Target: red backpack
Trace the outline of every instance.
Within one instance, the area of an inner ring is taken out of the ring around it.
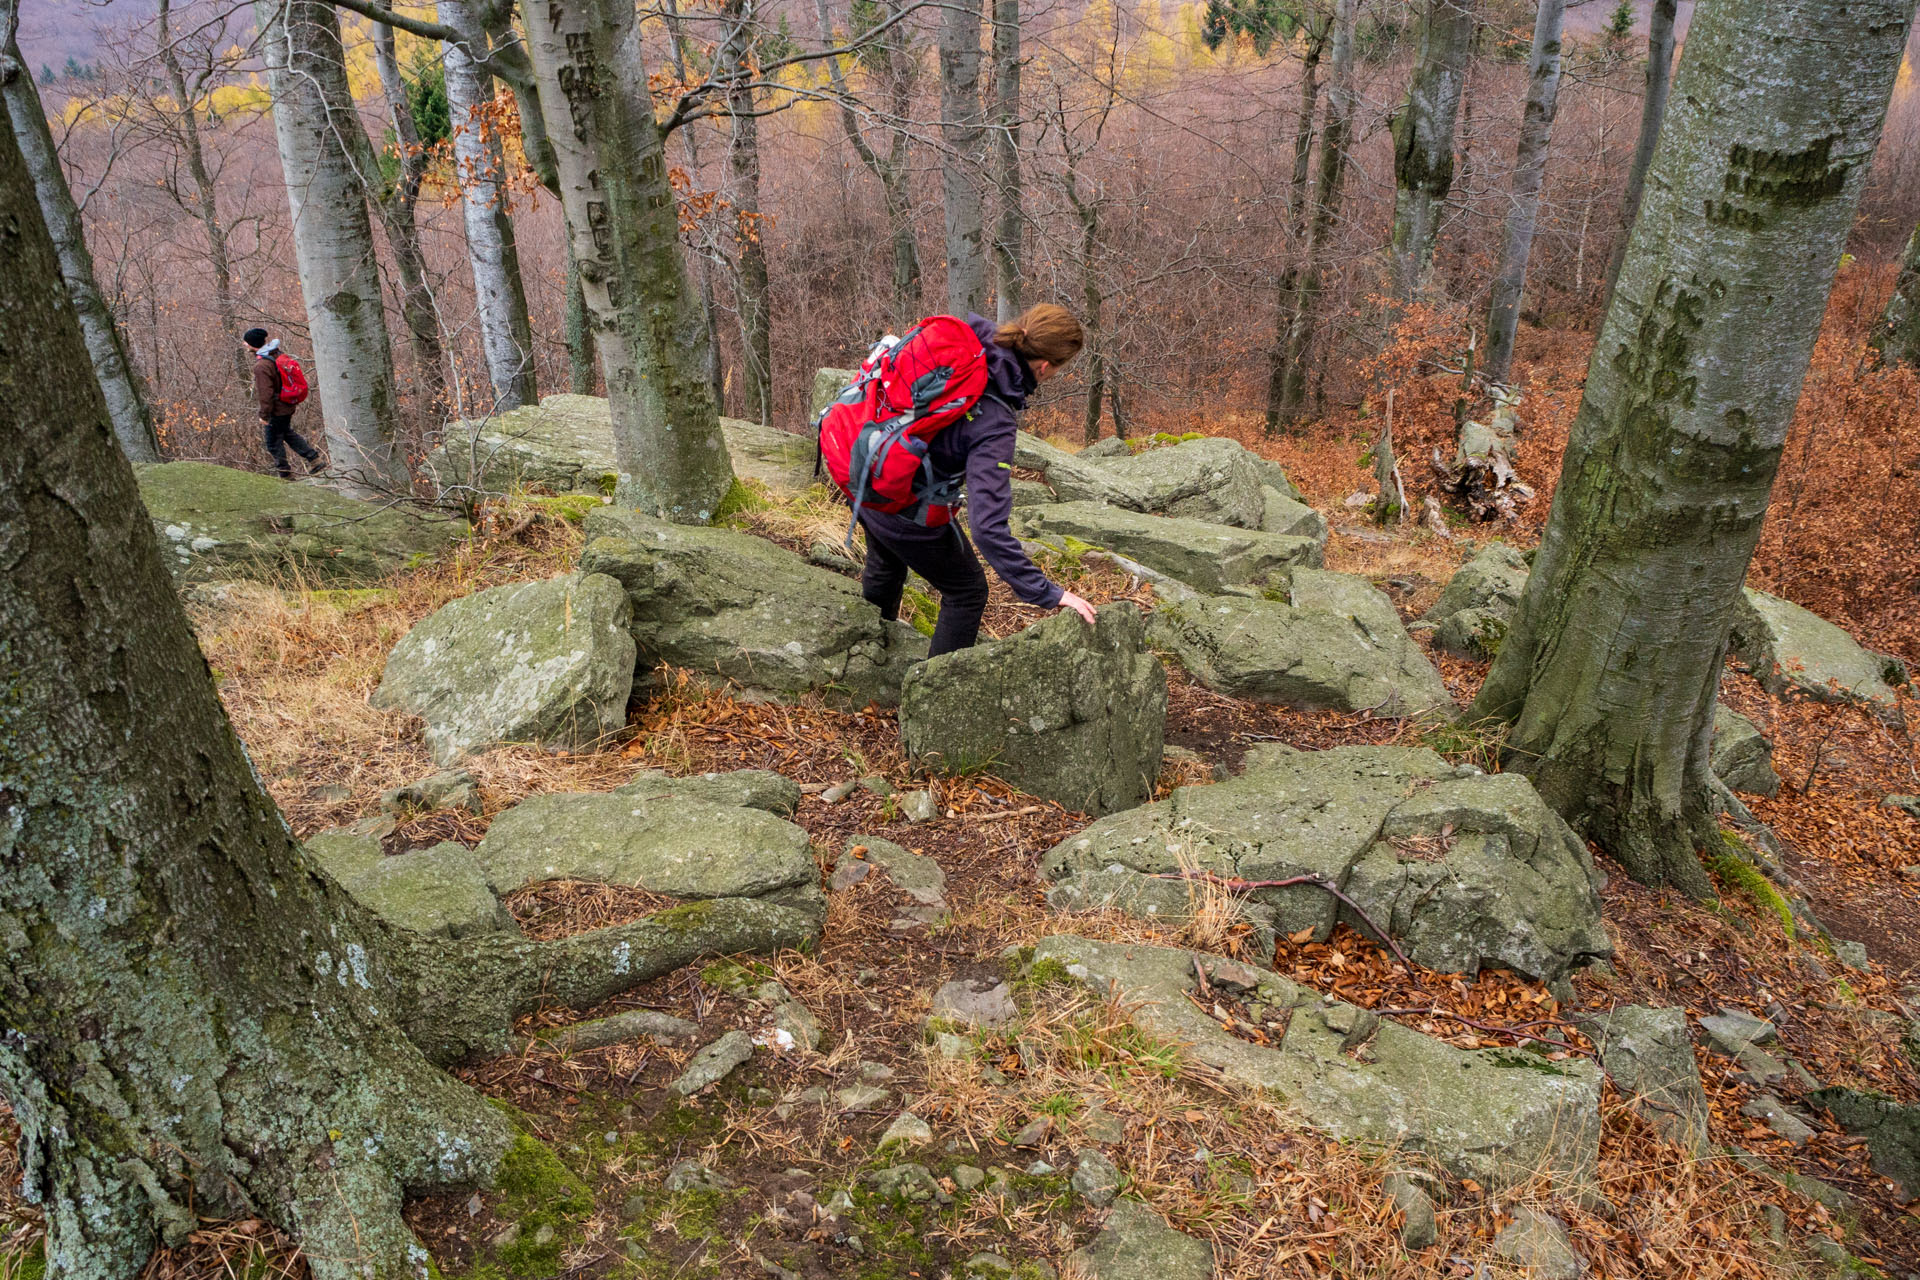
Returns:
[[[280,386],[278,397],[280,401],[291,406],[300,404],[308,397],[310,389],[308,381],[300,364],[295,358],[283,351],[277,351],[273,357],[273,363],[279,379]]]
[[[817,424],[820,459],[833,481],[854,507],[847,534],[848,546],[862,509],[909,515],[917,522],[934,528],[947,523],[960,494],[958,478],[936,485],[928,458],[930,441],[940,430],[965,417],[977,404],[989,383],[983,343],[968,323],[950,315],[924,318],[902,338],[881,342],[867,357],[854,381],[823,411]]]

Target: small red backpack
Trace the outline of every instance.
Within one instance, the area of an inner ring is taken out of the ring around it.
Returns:
[[[939,431],[967,416],[987,389],[988,375],[984,345],[968,323],[950,315],[924,318],[903,337],[878,344],[862,364],[857,376],[822,413],[817,425],[820,462],[854,509],[847,533],[848,546],[862,509],[909,515],[917,522],[932,527],[946,524],[959,497],[958,479],[936,485],[928,458],[930,441]]]
[[[282,350],[274,353],[273,362],[278,375],[280,386],[278,397],[280,401],[289,405],[298,405],[308,397],[310,390],[309,384],[301,365],[294,357]]]

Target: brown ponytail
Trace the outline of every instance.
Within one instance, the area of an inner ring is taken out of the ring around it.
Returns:
[[[1041,303],[1033,306],[1016,319],[999,326],[995,339],[998,346],[1010,348],[1029,361],[1042,360],[1056,366],[1063,365],[1078,354],[1085,342],[1081,323],[1066,308],[1050,303]]]

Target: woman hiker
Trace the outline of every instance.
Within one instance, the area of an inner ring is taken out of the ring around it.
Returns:
[[[963,481],[972,539],[996,573],[1022,601],[1044,608],[1068,607],[1091,625],[1096,615],[1089,601],[1052,583],[1031,560],[1009,528],[1017,414],[1026,408],[1027,397],[1079,352],[1085,340],[1080,322],[1062,306],[1039,303],[1011,322],[998,326],[974,314],[966,319],[986,348],[988,387],[971,414],[934,434],[927,454],[934,483]],[[890,621],[897,618],[909,571],[916,572],[940,593],[941,604],[929,647],[929,657],[974,645],[989,595],[987,579],[972,545],[954,522],[930,528],[904,516],[862,508],[858,518],[867,533],[861,593]]]

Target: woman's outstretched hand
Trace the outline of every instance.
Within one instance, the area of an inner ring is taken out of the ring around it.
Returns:
[[[1096,620],[1095,608],[1089,601],[1074,593],[1064,591],[1059,603],[1060,607],[1073,610],[1089,625],[1094,625]]]

